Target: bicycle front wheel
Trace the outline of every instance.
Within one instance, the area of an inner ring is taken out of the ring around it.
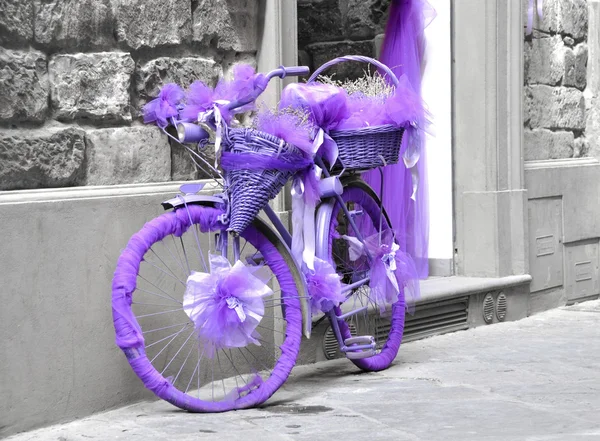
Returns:
[[[149,222],[133,236],[119,258],[113,281],[112,304],[117,344],[124,351],[131,366],[147,388],[163,399],[181,408],[196,412],[219,412],[256,406],[267,400],[285,381],[295,363],[300,347],[302,321],[299,294],[303,290],[300,275],[288,250],[273,231],[257,218],[243,233],[240,244],[240,261],[269,288],[259,307],[258,325],[252,330],[251,343],[240,343],[238,336],[226,345],[215,345],[203,340],[203,332],[186,307],[187,278],[194,272],[211,274],[210,259],[226,250],[220,237],[227,228],[218,221],[223,210],[206,206],[190,205],[162,215]],[[238,305],[225,303],[223,297],[220,311],[228,316]],[[239,321],[247,319],[241,309]]]
[[[406,307],[403,289],[401,289],[396,302],[390,305],[381,304],[371,292],[369,282],[351,291],[341,305],[333,310],[339,316],[352,310],[363,309],[363,311],[338,321],[343,340],[356,335],[369,335],[374,337],[376,345],[376,355],[350,360],[362,370],[375,371],[386,369],[396,357],[402,340]],[[339,203],[336,200],[326,214],[317,238],[317,257],[333,262],[344,284],[350,284],[370,276],[370,264],[365,258],[354,260],[350,258],[349,238],[357,238]],[[380,226],[385,230],[392,227],[385,211],[380,208],[380,200],[370,186],[361,180],[355,180],[346,184],[341,197],[357,223],[367,231],[378,231]]]

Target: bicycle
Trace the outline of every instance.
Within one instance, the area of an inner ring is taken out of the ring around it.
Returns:
[[[173,117],[165,132],[187,149],[197,166],[219,174],[224,191],[214,195],[199,194],[203,184],[183,184],[180,194],[162,204],[167,212],[147,223],[131,238],[119,258],[112,285],[112,303],[117,345],[123,350],[133,370],[154,394],[180,408],[196,412],[218,412],[257,406],[266,401],[287,379],[297,359],[303,334],[309,338],[313,321],[329,320],[343,354],[361,369],[375,371],[387,368],[396,356],[402,339],[406,306],[403,287],[390,304],[382,304],[381,298],[374,298],[370,271],[376,259],[393,258],[394,249],[378,256],[360,231],[377,231],[379,243],[392,226],[375,191],[360,179],[360,169],[332,168],[318,154],[313,161],[324,172],[318,186],[321,200],[314,217],[315,258],[332,266],[337,275],[343,300],[325,312],[312,316],[309,292],[316,289],[302,262],[292,256],[292,236],[267,202],[299,171],[284,168],[299,158],[297,148],[267,134],[246,128],[233,128],[222,122],[217,112],[209,111],[199,124],[182,123]],[[240,170],[254,179],[275,183],[268,196],[232,189],[233,171],[220,172],[201,153],[186,144],[204,145],[208,141],[222,145],[222,161],[238,147],[248,154],[248,143],[275,151],[274,157],[281,162],[276,170]],[[231,111],[255,101],[272,78],[308,74],[307,67],[281,67],[256,80],[251,95],[222,107]],[[367,57],[342,57],[325,65],[311,77],[310,81],[333,62],[356,60],[374,63],[396,79],[387,67]],[[400,145],[403,129],[385,132],[390,144]],[[220,317],[220,327],[206,318],[208,309]],[[212,297],[195,297],[199,286],[211,292]],[[266,216],[268,222],[257,215],[257,206]],[[252,198],[250,202],[239,201],[240,196]],[[247,210],[247,204],[254,204],[253,210]]]

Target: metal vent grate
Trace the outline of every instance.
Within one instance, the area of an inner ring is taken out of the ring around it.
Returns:
[[[485,322],[489,324],[493,321],[494,313],[494,305],[495,303],[492,294],[487,293],[483,300],[483,317]]]
[[[339,358],[343,355],[339,350],[339,345],[334,332],[330,325],[324,335],[323,343],[323,347],[326,358],[329,359]],[[356,336],[357,332],[356,328],[354,324],[348,324],[352,336]]]
[[[439,334],[467,329],[468,327],[468,308],[469,300],[467,296],[453,299],[421,305],[418,305],[414,315],[407,314],[406,318],[403,341],[411,341]]]
[[[496,316],[499,321],[504,321],[506,317],[507,311],[507,298],[505,294],[504,293],[500,293],[497,297],[496,302]]]

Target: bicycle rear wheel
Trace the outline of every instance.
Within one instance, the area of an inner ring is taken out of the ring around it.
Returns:
[[[296,361],[300,346],[302,321],[299,294],[303,290],[300,275],[288,250],[273,231],[258,219],[243,232],[240,247],[240,260],[252,269],[273,291],[272,296],[263,298],[264,314],[256,328],[256,343],[239,346],[215,347],[202,340],[202,334],[183,308],[187,277],[194,271],[209,273],[209,256],[222,250],[218,237],[227,228],[218,221],[223,210],[206,206],[190,205],[162,215],[149,222],[133,236],[119,258],[113,281],[112,305],[117,344],[121,347],[134,371],[148,388],[159,397],[181,408],[196,412],[219,412],[256,406],[264,402],[284,383]]]
[[[376,354],[366,358],[350,359],[353,363],[363,370],[376,371],[386,369],[392,362],[398,353],[403,334],[406,307],[403,289],[401,289],[396,302],[390,305],[381,305],[373,295],[368,283],[351,291],[347,296],[345,302],[333,310],[337,316],[359,308],[368,307],[365,311],[338,321],[343,340],[352,337],[350,329],[356,329],[356,335],[369,335],[374,337],[376,345]],[[324,231],[318,232],[318,238],[317,257],[333,262],[344,283],[350,284],[369,276],[370,266],[366,258],[351,261],[348,239],[341,236],[357,237],[339,204],[335,202],[330,210],[329,219],[324,220]],[[390,222],[385,211],[380,210],[380,200],[370,186],[361,180],[355,180],[345,184],[342,198],[350,212],[354,213],[356,222],[373,231],[378,231],[380,222],[383,230],[391,228]]]

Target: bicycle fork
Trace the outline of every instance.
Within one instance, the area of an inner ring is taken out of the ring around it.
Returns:
[[[349,359],[360,359],[370,357],[376,354],[376,342],[374,337],[369,335],[357,336],[352,336],[348,338],[343,338],[340,327],[340,322],[344,322],[345,319],[351,316],[362,313],[368,313],[368,306],[364,306],[337,316],[336,307],[327,313],[335,335],[340,345],[340,351]],[[368,283],[368,277],[354,284],[346,286],[344,290],[347,292],[352,290],[354,285]]]

